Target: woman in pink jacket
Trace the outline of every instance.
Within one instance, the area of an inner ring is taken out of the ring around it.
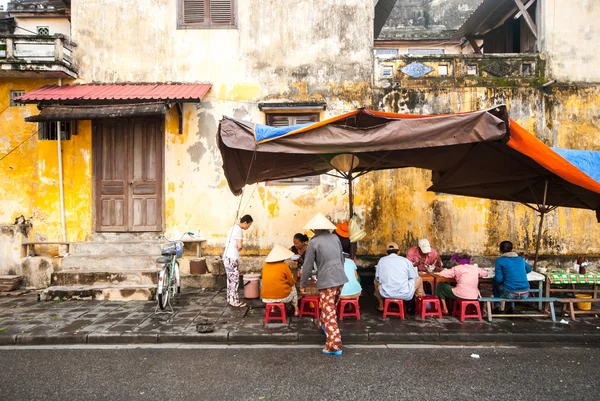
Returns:
[[[448,314],[446,299],[465,299],[469,300],[476,299],[480,296],[478,288],[478,281],[479,277],[487,277],[487,271],[475,265],[466,264],[462,264],[449,269],[444,270],[438,273],[440,277],[453,278],[456,280],[456,286],[453,287],[447,283],[438,283],[435,290],[434,294],[439,297],[441,301],[443,314]]]

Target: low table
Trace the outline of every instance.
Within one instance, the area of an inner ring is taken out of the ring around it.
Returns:
[[[584,302],[590,302],[594,304],[600,301],[598,290],[598,285],[600,282],[600,272],[591,272],[584,274],[579,274],[564,272],[559,273],[545,273],[546,284],[545,295],[547,297],[554,293],[592,294],[592,299],[578,298],[563,298],[559,299],[565,307],[568,303],[571,320],[575,320],[575,314],[600,314],[600,310],[592,308],[590,311],[574,310],[573,303]],[[552,288],[552,285],[570,285],[572,288]],[[585,288],[581,288],[582,285],[591,285],[591,289]],[[562,310],[566,309],[563,306]]]

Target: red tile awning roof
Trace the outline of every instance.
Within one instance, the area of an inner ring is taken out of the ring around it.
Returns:
[[[82,85],[45,86],[19,97],[18,101],[22,103],[97,103],[101,102],[106,103],[126,102],[131,103],[152,101],[199,102],[211,88],[212,84],[80,84]]]

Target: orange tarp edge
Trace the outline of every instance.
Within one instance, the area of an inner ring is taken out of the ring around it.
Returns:
[[[554,173],[565,180],[571,183],[600,194],[600,184],[584,173],[553,150],[521,126],[512,120],[510,120],[510,131],[511,135],[507,145],[517,151],[529,157],[548,170]]]
[[[262,144],[285,137],[309,131],[357,114],[361,111],[359,110],[353,111],[315,123],[303,128],[296,130],[275,138],[270,138],[256,143],[258,144]],[[401,119],[422,118],[430,118],[451,115],[449,114],[437,114],[431,115],[409,114],[403,114],[370,110],[363,110],[367,113],[376,116],[381,117]],[[461,114],[472,113],[470,112],[454,113],[457,114]],[[255,139],[256,141],[256,133],[254,133]]]
[[[266,139],[256,143],[261,144],[265,143],[285,137],[292,135],[301,133],[315,129],[326,125],[339,120],[358,114],[359,110],[354,111],[317,122],[300,129],[292,131],[284,135],[278,137]],[[255,139],[256,141],[256,132],[254,132]]]

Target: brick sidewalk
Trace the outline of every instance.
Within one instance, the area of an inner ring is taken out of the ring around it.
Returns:
[[[186,290],[180,298],[174,300],[174,315],[154,314],[156,302],[133,301],[129,302],[99,301],[38,302],[36,293],[13,297],[0,297],[0,345],[18,344],[141,343],[264,343],[287,344],[300,343],[321,344],[325,339],[311,318],[290,318],[287,324],[263,324],[264,306],[259,300],[249,301],[250,308],[233,308],[226,305],[224,291],[202,290]],[[568,324],[553,323],[550,319],[532,319],[528,318],[496,319],[492,322],[471,320],[461,323],[455,318],[449,317],[442,319],[427,318],[424,322],[410,314],[404,322],[394,318],[382,319],[370,298],[361,298],[361,321],[351,320],[340,322],[344,343],[427,343],[431,344],[490,343],[514,344],[546,342],[576,344],[600,344],[600,319],[593,317],[581,318]],[[206,320],[214,324],[215,330],[209,333],[198,333],[195,325]]]

